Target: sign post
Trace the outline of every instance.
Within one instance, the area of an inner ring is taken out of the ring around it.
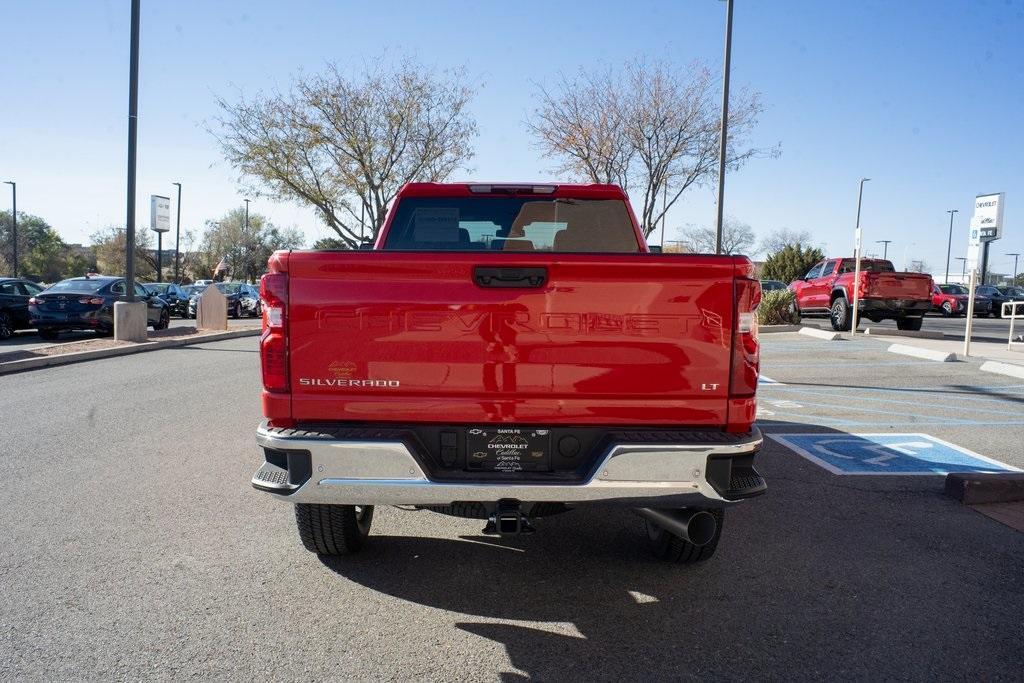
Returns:
[[[162,234],[169,231],[170,227],[170,198],[157,195],[151,195],[151,208],[150,229],[158,234],[157,258],[157,265],[156,282],[162,282]]]
[[[1001,233],[1005,200],[1005,193],[990,193],[976,196],[973,213],[970,224],[966,266],[970,271],[967,315],[964,342],[964,356],[969,356],[973,323],[975,292],[977,278],[979,254],[983,244],[987,252],[988,243],[1001,238]],[[983,266],[982,276],[984,284],[985,273]]]

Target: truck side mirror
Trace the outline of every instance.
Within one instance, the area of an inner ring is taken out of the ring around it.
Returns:
[[[361,242],[358,247],[358,250],[373,250],[373,243],[369,242]]]
[[[648,247],[650,253],[654,253],[658,254],[663,253],[663,247],[660,245],[649,245]]]

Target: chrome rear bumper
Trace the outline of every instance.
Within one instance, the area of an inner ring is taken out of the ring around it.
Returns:
[[[340,440],[284,435],[262,423],[257,431],[257,444],[276,451],[304,451],[310,454],[311,475],[303,484],[288,484],[288,470],[267,463],[252,477],[252,485],[283,500],[298,503],[378,505],[445,505],[457,502],[493,502],[504,498],[525,502],[604,503],[657,507],[721,506],[733,501],[719,493],[708,480],[706,470],[710,456],[741,457],[757,452],[763,441],[758,429],[742,439],[725,443],[617,444],[610,447],[586,482],[553,484],[512,480],[457,482],[431,480],[403,442]]]

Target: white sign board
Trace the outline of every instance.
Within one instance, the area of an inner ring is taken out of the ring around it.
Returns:
[[[993,193],[995,194],[978,195],[975,200],[974,209],[970,224],[970,238],[972,244],[976,240],[983,242],[993,241],[1001,237],[1005,200],[1005,193]]]
[[[151,195],[151,221],[150,226],[151,230],[158,232],[166,232],[170,230],[170,198],[157,195]]]

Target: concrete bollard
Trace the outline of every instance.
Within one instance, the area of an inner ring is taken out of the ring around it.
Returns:
[[[117,300],[114,304],[114,338],[117,340],[137,342],[143,342],[147,340],[147,329],[148,325],[147,314],[147,305],[145,301],[130,302]]]

